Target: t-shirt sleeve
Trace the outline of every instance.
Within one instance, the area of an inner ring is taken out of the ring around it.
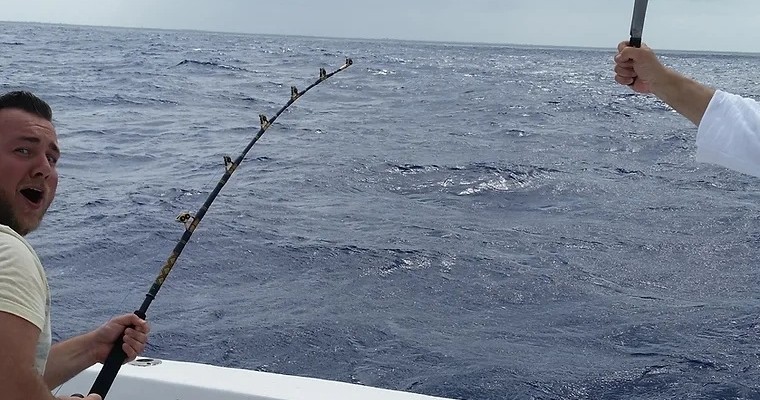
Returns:
[[[710,102],[698,128],[696,161],[715,164],[747,174],[760,177],[760,103],[752,99],[747,98],[721,91],[716,91]]]
[[[46,284],[35,262],[35,258],[27,247],[18,239],[8,234],[0,232],[0,311],[12,314],[27,320],[43,331],[46,317],[45,309],[46,305]]]

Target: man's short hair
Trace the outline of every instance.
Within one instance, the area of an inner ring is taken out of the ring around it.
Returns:
[[[20,109],[27,112],[34,114],[52,122],[52,109],[46,102],[30,92],[26,91],[12,91],[0,96],[0,110],[10,108]]]

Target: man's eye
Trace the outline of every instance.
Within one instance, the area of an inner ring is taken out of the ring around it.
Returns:
[[[30,154],[30,150],[27,148],[19,148],[15,150],[17,152],[24,155],[28,155]]]
[[[56,157],[52,156],[48,156],[47,158],[50,165],[56,165],[58,160]]]

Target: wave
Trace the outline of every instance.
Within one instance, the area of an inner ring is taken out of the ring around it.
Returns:
[[[498,192],[509,192],[519,190],[535,189],[541,186],[543,181],[550,179],[552,175],[563,172],[555,169],[529,165],[522,165],[502,166],[485,163],[474,163],[469,165],[461,166],[418,165],[414,164],[393,164],[386,170],[392,174],[400,174],[404,176],[415,176],[414,182],[396,182],[395,190],[404,193],[417,193],[429,191],[430,189],[447,191],[460,196]]]
[[[185,65],[190,66],[196,66],[218,68],[228,70],[236,71],[253,72],[244,68],[226,65],[210,61],[201,61],[184,59],[173,67],[177,67]]]

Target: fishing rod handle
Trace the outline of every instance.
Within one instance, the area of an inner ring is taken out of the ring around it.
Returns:
[[[642,40],[640,37],[634,37],[632,35],[628,43],[629,47],[641,48]],[[628,86],[632,87],[634,85],[637,78],[633,78],[633,82],[628,85]]]
[[[124,343],[123,341],[124,331],[114,343],[112,348],[105,361],[101,370],[88,393],[94,393],[100,395],[102,399],[105,399],[107,394],[121,367],[127,358],[126,354],[122,348]],[[144,312],[138,310],[133,313],[145,321],[146,316]]]

